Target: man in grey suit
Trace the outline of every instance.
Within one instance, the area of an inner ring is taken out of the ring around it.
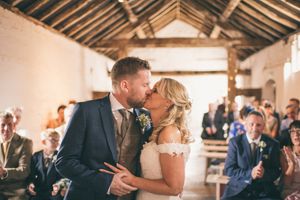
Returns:
[[[30,166],[32,151],[32,141],[29,139],[20,136],[13,131],[15,129],[15,125],[12,114],[7,112],[2,112],[0,115],[1,135],[0,162],[0,200],[22,200],[27,199],[27,195],[25,194],[26,184],[25,180],[29,176],[30,170]]]
[[[112,69],[111,73],[113,92],[101,99],[78,103],[74,109],[74,113],[67,127],[66,134],[62,142],[58,155],[56,167],[61,174],[72,181],[65,198],[67,200],[80,200],[84,199],[93,200],[113,200],[118,199],[127,200],[131,200],[135,198],[134,192],[136,189],[124,183],[121,176],[117,174],[113,175],[99,172],[99,169],[106,169],[104,162],[113,164],[120,163],[125,166],[134,174],[138,174],[138,170],[139,156],[144,136],[142,132],[142,128],[136,119],[143,110],[138,108],[142,108],[147,97],[151,92],[149,85],[151,76],[149,62],[133,57],[127,57],[116,62]]]

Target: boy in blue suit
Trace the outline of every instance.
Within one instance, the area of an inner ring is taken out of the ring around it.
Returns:
[[[44,147],[43,150],[37,152],[33,154],[32,158],[31,171],[28,181],[29,181],[28,191],[31,196],[30,200],[61,200],[64,198],[57,191],[53,191],[53,187],[62,177],[58,173],[55,168],[54,163],[56,159],[57,149],[59,142],[60,134],[53,129],[46,129],[42,134],[42,143]]]

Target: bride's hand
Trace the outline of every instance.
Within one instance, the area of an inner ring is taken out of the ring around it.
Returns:
[[[109,164],[109,163],[104,162],[105,165],[113,171],[109,171],[104,169],[99,169],[99,171],[109,174],[113,174],[112,175],[119,173],[125,174],[125,176],[123,176],[122,180],[126,183],[132,185],[133,178],[135,177],[129,170],[120,164],[117,163],[117,167],[113,167],[115,166]]]

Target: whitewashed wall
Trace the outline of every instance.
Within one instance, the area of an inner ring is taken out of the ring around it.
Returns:
[[[276,106],[277,110],[282,112],[287,104],[289,98],[293,97],[300,98],[300,92],[299,88],[300,82],[300,71],[294,73],[284,79],[284,64],[291,61],[291,46],[294,36],[291,36],[289,40],[285,41],[280,41],[271,46],[266,48],[259,52],[253,55],[240,64],[242,68],[251,68],[252,72],[250,87],[259,87],[263,88],[268,80],[274,80],[276,85]]]
[[[35,149],[39,148],[39,135],[43,125],[49,114],[56,114],[56,109],[59,104],[66,104],[70,98],[79,101],[87,100],[91,98],[92,90],[107,90],[110,88],[108,78],[106,72],[100,69],[106,69],[105,67],[110,60],[58,34],[45,29],[11,12],[0,7],[0,78],[1,82],[0,87],[1,94],[0,107],[0,111],[11,105],[23,106],[24,112],[20,127],[26,129],[31,133],[30,137],[34,140],[35,145]],[[97,78],[101,81],[101,85],[94,81],[97,71],[101,72]]]

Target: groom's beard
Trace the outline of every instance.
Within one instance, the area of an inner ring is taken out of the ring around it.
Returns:
[[[146,100],[146,98],[141,100],[137,100],[129,97],[127,100],[128,105],[133,108],[141,108],[143,107]]]

